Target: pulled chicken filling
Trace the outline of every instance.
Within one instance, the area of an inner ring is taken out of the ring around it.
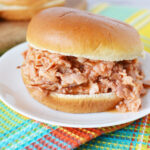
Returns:
[[[30,48],[23,53],[24,59],[24,64],[21,66],[24,72],[25,77],[31,82],[28,86],[37,88],[43,91],[46,95],[54,92],[56,93],[77,95],[82,94],[94,94],[107,93],[114,92],[119,97],[123,99],[116,107],[117,110],[123,112],[134,111],[138,111],[141,105],[141,96],[146,93],[143,84],[144,75],[142,71],[141,66],[137,59],[120,61],[115,62],[98,60],[91,60],[86,58],[67,56],[62,55],[34,49]]]

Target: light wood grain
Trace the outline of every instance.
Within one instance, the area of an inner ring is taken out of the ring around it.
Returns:
[[[8,49],[24,41],[25,41],[26,33],[28,22],[14,22],[0,21],[0,54],[7,50]]]

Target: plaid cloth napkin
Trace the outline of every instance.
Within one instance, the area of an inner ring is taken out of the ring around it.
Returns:
[[[8,107],[4,103],[0,101],[0,150],[17,150],[21,149],[34,150],[68,150],[76,148],[79,149],[87,149],[92,150],[96,149],[111,150],[146,150],[150,149],[150,115],[138,120],[131,124],[131,123],[111,127],[103,128],[94,128],[90,129],[78,128],[73,128],[54,126],[38,122],[25,117],[19,114]],[[145,46],[145,50],[150,51],[150,10],[142,10],[135,8],[124,7],[118,6],[114,6],[107,4],[100,4],[90,11],[94,13],[112,17],[126,22],[131,24],[138,30],[141,35],[142,40]]]

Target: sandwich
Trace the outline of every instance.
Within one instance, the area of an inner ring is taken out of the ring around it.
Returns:
[[[137,112],[141,106],[142,102],[141,98],[146,92],[146,91],[143,85],[144,74],[142,70],[140,62],[138,60],[139,57],[144,55],[144,49],[138,33],[132,26],[114,19],[74,9],[62,7],[56,7],[44,10],[34,16],[29,24],[27,32],[27,40],[29,47],[23,54],[24,57],[24,61],[21,67],[21,72],[24,83],[29,92],[34,99],[47,106],[53,109],[65,112],[74,113],[87,113],[102,112],[114,109],[120,112]]]
[[[63,6],[65,2],[65,0],[0,0],[0,17],[7,20],[30,20],[35,14],[41,10],[45,9],[46,8],[57,6]]]

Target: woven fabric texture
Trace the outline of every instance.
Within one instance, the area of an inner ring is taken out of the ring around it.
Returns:
[[[50,125],[38,122],[21,115],[9,108],[4,103],[0,101],[0,150],[18,150],[22,149],[33,150],[68,150],[77,148],[78,150],[87,149],[92,150],[96,149],[109,150],[146,150],[150,149],[150,114],[145,117],[132,123],[125,124],[117,126],[110,127],[104,128],[94,128],[90,129],[80,128],[71,128],[55,126]],[[122,7],[118,6],[114,6],[104,3],[106,4],[97,5],[94,9],[90,10],[94,13],[103,15],[119,19],[128,23],[134,26],[138,30],[141,35],[141,38],[144,43],[145,50],[150,52],[150,11],[133,8]]]

